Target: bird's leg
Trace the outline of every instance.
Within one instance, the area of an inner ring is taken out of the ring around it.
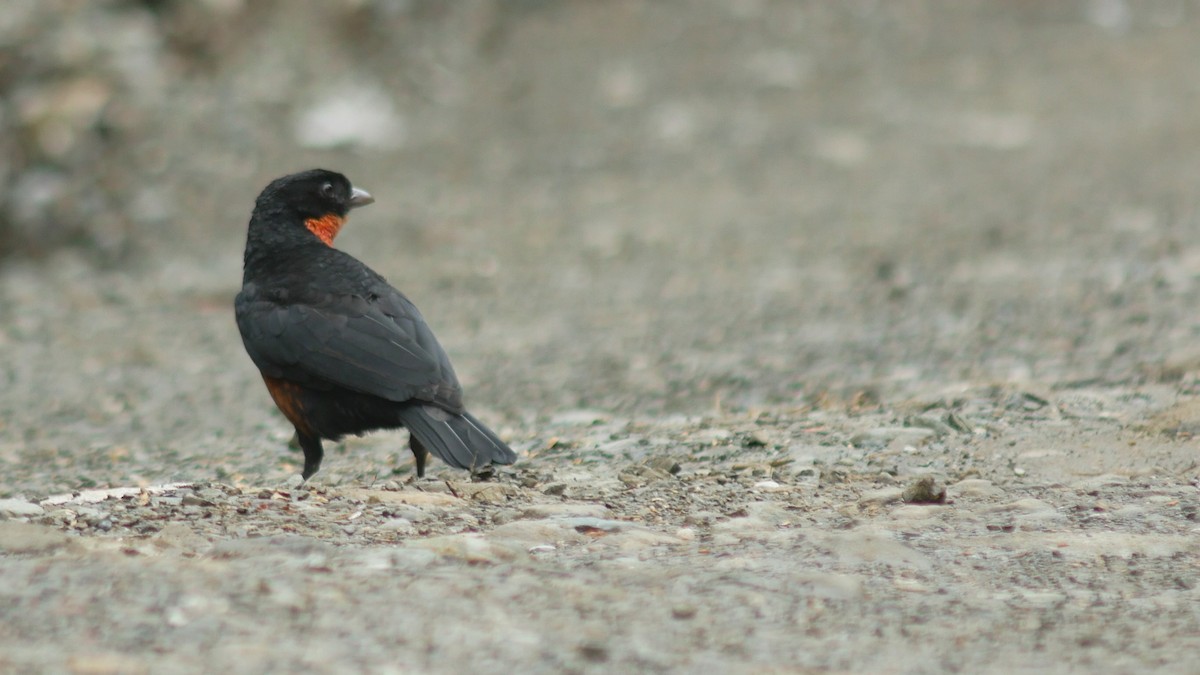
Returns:
[[[307,434],[297,429],[297,436],[300,446],[304,453],[305,461],[302,477],[307,480],[319,470],[323,457],[323,449],[320,436]]]
[[[409,444],[415,459],[417,478],[423,478],[427,459],[429,455],[428,451],[417,439],[414,435],[410,434]]]

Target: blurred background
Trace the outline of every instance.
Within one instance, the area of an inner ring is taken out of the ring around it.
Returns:
[[[1104,383],[1175,382],[1187,393],[1200,360],[1194,311],[1200,290],[1196,176],[1200,167],[1200,4],[1191,0],[846,1],[344,0],[287,3],[281,0],[8,0],[0,18],[0,454],[12,480],[54,489],[88,483],[276,469],[286,431],[243,352],[231,316],[246,222],[256,193],[273,177],[315,165],[341,171],[378,198],[343,230],[338,245],[366,261],[417,301],[454,359],[474,408],[518,439],[566,410],[597,410],[636,417],[895,401],[970,382]]]

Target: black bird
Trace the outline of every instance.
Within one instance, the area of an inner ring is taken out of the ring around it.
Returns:
[[[374,202],[372,195],[355,187],[340,173],[317,169],[282,177],[270,183],[257,198],[248,229],[242,289],[235,301],[236,319],[246,350],[259,370],[276,405],[294,426],[305,460],[302,476],[306,480],[319,470],[323,456],[322,439],[339,440],[346,434],[361,434],[375,429],[408,428],[418,476],[423,476],[429,453],[456,468],[480,472],[495,464],[512,464],[516,453],[464,408],[461,387],[449,359],[415,305],[368,266],[331,245],[351,210]]]

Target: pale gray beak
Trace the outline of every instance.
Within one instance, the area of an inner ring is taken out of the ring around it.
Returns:
[[[349,208],[353,209],[362,206],[368,205],[374,202],[375,200],[369,193],[364,190],[354,187],[352,187],[349,203]]]

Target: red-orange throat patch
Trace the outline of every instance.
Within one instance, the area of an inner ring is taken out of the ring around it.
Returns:
[[[345,223],[345,219],[333,213],[317,218],[312,218],[305,221],[305,225],[309,230],[326,244],[331,247],[333,246],[333,241],[336,236]]]

